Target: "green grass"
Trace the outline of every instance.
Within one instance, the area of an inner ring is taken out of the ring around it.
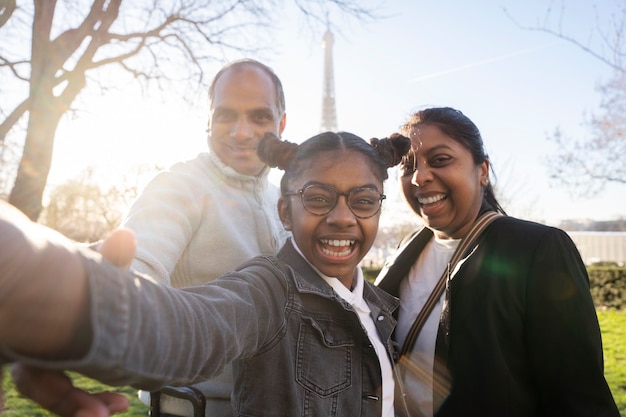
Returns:
[[[605,375],[619,409],[622,417],[626,417],[626,343],[626,310],[619,311],[609,310],[598,310],[598,316],[603,336],[605,360]],[[2,386],[5,396],[5,410],[1,413],[2,417],[31,417],[52,416],[53,414],[40,409],[31,402],[21,397],[16,393],[6,368]],[[148,413],[148,408],[138,400],[135,389],[128,387],[124,387],[116,390],[125,394],[131,401],[130,409],[121,415],[128,417],[146,417]],[[94,392],[113,389],[87,378],[75,375],[75,383],[82,388]]]
[[[605,364],[605,376],[610,387],[622,417],[626,417],[626,342],[626,310],[617,311],[613,310],[598,310],[597,314],[602,332]]]

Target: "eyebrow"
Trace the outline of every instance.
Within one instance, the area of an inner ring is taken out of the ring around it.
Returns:
[[[380,192],[382,192],[376,184],[372,183],[367,183],[369,184],[360,185],[353,187],[350,188],[346,191],[350,191],[356,189],[360,189],[365,188],[374,189]],[[340,191],[335,186],[325,183],[317,181],[308,181],[300,188],[305,188],[312,185],[319,185],[329,187],[334,189]]]
[[[273,114],[273,110],[272,106],[259,106],[251,109],[246,110],[246,112],[272,112]],[[222,111],[237,111],[236,106],[229,106],[219,105],[221,106],[216,106],[212,108],[214,112],[215,111],[219,110]]]
[[[445,144],[440,144],[430,148],[425,152],[430,153],[434,151],[438,151],[442,149],[452,150],[452,149],[449,145]]]

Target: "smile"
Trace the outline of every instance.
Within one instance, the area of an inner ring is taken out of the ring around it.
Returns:
[[[241,147],[237,146],[227,145],[228,148],[232,150],[230,151],[237,152],[256,152],[256,147],[251,146],[245,147]]]
[[[335,240],[323,239],[319,241],[324,245],[321,248],[323,253],[329,256],[334,256],[338,257],[347,256],[351,253],[353,244],[354,246],[355,240]],[[346,248],[339,251],[335,251],[329,248],[331,247],[340,248]]]
[[[446,194],[440,194],[440,195],[429,197],[418,198],[418,202],[423,205],[432,204],[442,200],[446,198]]]

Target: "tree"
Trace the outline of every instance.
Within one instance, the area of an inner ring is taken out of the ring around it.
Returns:
[[[51,164],[55,133],[61,119],[72,107],[80,93],[88,86],[97,87],[104,91],[113,84],[109,78],[116,72],[127,74],[146,88],[152,86],[164,89],[174,84],[185,86],[181,95],[189,94],[205,83],[207,63],[220,58],[226,50],[248,53],[260,50],[261,34],[268,32],[280,5],[273,1],[259,0],[33,0],[31,4],[23,0],[18,7],[15,0],[0,0],[0,38],[14,40],[0,43],[0,76],[3,81],[0,89],[9,89],[8,78],[21,83],[12,94],[1,94],[0,112],[5,118],[0,125],[0,145],[10,135],[24,129],[24,149],[9,200],[35,221],[42,210],[42,198]],[[330,10],[361,20],[375,18],[373,11],[362,6],[360,0],[294,0],[297,7],[311,25],[325,23]],[[9,98],[21,93],[21,98],[8,105]],[[26,49],[29,41],[31,47],[29,56]]]
[[[112,230],[118,226],[122,218],[124,202],[124,192],[112,187],[108,189],[104,189],[93,180],[92,171],[87,170],[76,177],[54,188],[50,194],[50,202],[43,211],[41,220],[43,224],[60,232],[71,239],[81,242],[94,242],[103,238]]]
[[[138,166],[131,169],[118,184],[104,187],[96,180],[94,170],[89,168],[80,173],[74,178],[54,188],[50,194],[50,201],[42,212],[41,223],[60,232],[71,239],[81,242],[93,242],[103,239],[113,230],[118,227],[131,202],[136,198],[143,183],[163,167],[156,166]]]
[[[14,178],[19,161],[19,144],[12,141],[8,140],[4,142],[0,142],[0,167],[2,167],[0,170],[0,199],[6,201],[7,201],[12,179]]]
[[[524,29],[544,32],[564,40],[578,47],[611,68],[614,74],[612,78],[599,86],[598,89],[602,96],[599,112],[585,118],[585,124],[589,130],[589,136],[577,140],[570,137],[559,128],[548,139],[557,145],[556,153],[546,159],[551,179],[557,184],[564,185],[574,194],[591,197],[602,191],[608,183],[626,184],[626,160],[623,156],[626,152],[626,68],[623,61],[626,56],[626,45],[623,40],[626,33],[626,0],[618,11],[610,12],[608,18],[602,18],[599,8],[594,4],[595,28],[584,41],[572,36],[563,28],[566,8],[563,0],[560,9],[555,14],[552,8],[548,9],[542,23],[534,26],[517,25]]]
[[[566,136],[557,128],[553,136],[548,138],[557,145],[557,153],[548,157],[548,166],[553,180],[568,187],[574,193],[581,196],[592,197],[602,190],[608,182],[626,184],[626,124],[626,75],[621,73],[604,85],[599,88],[602,95],[601,110],[599,115],[592,115],[586,122],[590,132],[590,136],[582,140],[576,140]]]

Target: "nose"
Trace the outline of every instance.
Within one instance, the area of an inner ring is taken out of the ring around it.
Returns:
[[[230,136],[238,140],[246,140],[254,137],[254,130],[251,122],[244,117],[239,117],[233,124],[230,131]]]
[[[411,183],[418,187],[423,186],[428,182],[432,181],[432,173],[430,169],[424,164],[415,170],[411,179]]]
[[[327,214],[326,219],[328,223],[337,225],[343,227],[354,225],[357,221],[356,216],[352,212],[349,207],[347,201],[347,196],[343,195],[338,197],[337,203],[331,212]]]

